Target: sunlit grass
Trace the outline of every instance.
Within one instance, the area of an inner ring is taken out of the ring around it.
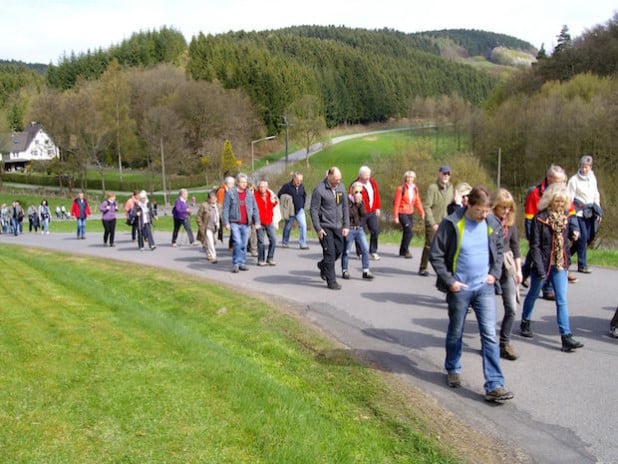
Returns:
[[[353,360],[346,351],[260,300],[184,275],[121,263],[0,245],[0,265],[7,270],[0,284],[3,300],[0,310],[0,446],[3,462],[114,463],[118,462],[215,463],[399,463],[452,462],[423,431],[430,429],[401,394],[390,389],[376,373]]]

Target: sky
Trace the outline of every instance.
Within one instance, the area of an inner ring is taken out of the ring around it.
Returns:
[[[496,0],[441,0],[416,1],[404,0],[313,0],[305,1],[255,0],[2,0],[0,11],[3,19],[0,24],[0,59],[24,61],[30,63],[57,64],[62,56],[117,45],[136,32],[159,29],[163,26],[172,27],[182,33],[188,42],[199,33],[214,34],[240,30],[257,31],[299,25],[331,25],[370,29],[388,28],[407,33],[441,29],[476,29],[505,34],[527,41],[537,48],[543,44],[549,53],[556,44],[556,37],[565,24],[573,39],[596,25],[607,23],[618,10],[617,0],[520,0],[507,2]]]

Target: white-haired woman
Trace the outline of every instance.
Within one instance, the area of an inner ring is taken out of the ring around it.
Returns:
[[[415,209],[424,221],[425,214],[416,181],[416,173],[411,170],[404,172],[402,185],[397,187],[394,198],[394,206],[393,210],[394,222],[400,224],[402,228],[402,237],[399,252],[399,256],[406,258],[413,258],[409,248],[410,243],[413,237],[413,214]]]
[[[562,351],[569,352],[584,345],[573,338],[570,327],[567,300],[568,239],[579,239],[579,230],[573,222],[569,228],[568,213],[571,202],[571,198],[566,185],[557,183],[549,185],[543,194],[539,203],[539,212],[534,216],[530,231],[530,242],[531,272],[530,287],[523,304],[523,310],[521,326],[521,335],[529,338],[533,336],[531,328],[531,317],[535,302],[538,297],[544,281],[548,280],[552,282],[555,294],[555,300],[557,315],[557,321],[562,342]]]
[[[150,203],[146,192],[142,190],[138,195],[138,199],[133,208],[133,215],[137,218],[138,224],[138,246],[140,251],[144,251],[145,241],[148,242],[150,250],[154,250],[156,247],[151,227],[152,222],[154,217]]]
[[[570,193],[574,199],[574,203],[576,211],[577,220],[580,231],[580,239],[574,242],[571,248],[571,255],[577,254],[577,264],[578,272],[585,273],[591,273],[587,261],[587,247],[594,239],[598,225],[601,222],[603,213],[600,206],[600,195],[598,190],[597,181],[592,168],[593,159],[592,156],[587,155],[580,158],[578,172],[568,180],[568,186]]]

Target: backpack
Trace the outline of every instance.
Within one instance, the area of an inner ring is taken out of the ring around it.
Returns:
[[[135,221],[137,218],[135,214],[135,208],[133,208],[128,211],[128,213],[126,223],[127,225],[132,226],[134,225]]]

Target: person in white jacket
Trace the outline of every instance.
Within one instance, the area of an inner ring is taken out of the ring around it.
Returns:
[[[596,177],[592,169],[593,157],[586,154],[580,158],[578,172],[569,179],[568,184],[569,191],[573,198],[580,232],[579,240],[575,241],[571,248],[571,255],[577,254],[577,260],[578,272],[589,273],[592,271],[588,268],[587,257],[587,247],[592,241],[594,237],[598,226],[602,219],[602,211],[600,205],[600,195],[598,189]]]

